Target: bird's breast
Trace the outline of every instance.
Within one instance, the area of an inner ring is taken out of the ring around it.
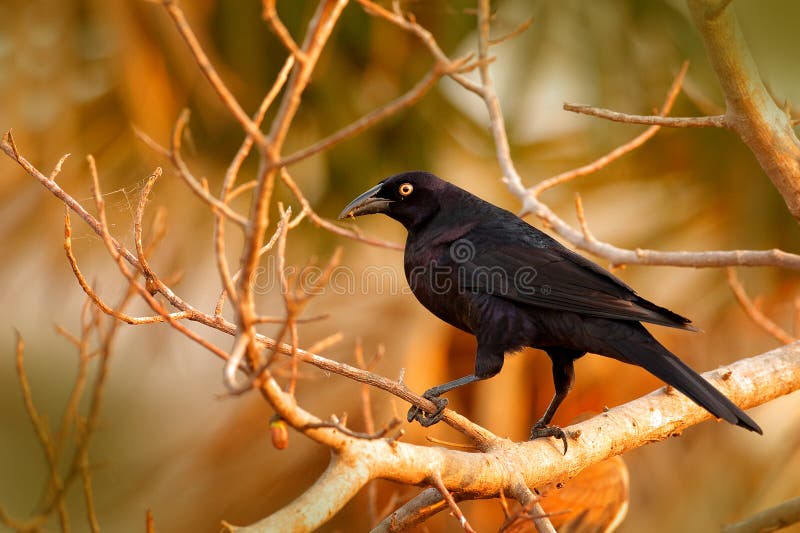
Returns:
[[[431,247],[407,248],[404,263],[406,278],[412,292],[421,304],[436,316],[454,326],[467,332],[474,333],[476,325],[472,293],[467,293],[459,286],[457,266],[447,257],[447,250],[437,246]]]

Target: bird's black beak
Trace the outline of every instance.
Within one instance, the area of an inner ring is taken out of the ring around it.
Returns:
[[[348,217],[354,217],[363,215],[387,212],[389,206],[393,201],[389,199],[381,198],[376,195],[381,188],[382,184],[379,184],[360,195],[348,204],[339,215],[338,219],[344,219]]]

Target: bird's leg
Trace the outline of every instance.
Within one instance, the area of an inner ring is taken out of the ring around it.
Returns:
[[[568,446],[566,434],[560,427],[548,425],[554,416],[558,408],[565,398],[572,387],[574,382],[574,373],[573,358],[567,357],[560,357],[550,353],[552,361],[552,369],[555,389],[555,393],[543,416],[537,421],[531,430],[529,440],[531,440],[542,437],[554,437],[562,440],[564,447],[564,454],[566,454]]]
[[[416,420],[424,427],[428,427],[438,422],[443,418],[444,410],[448,403],[447,398],[440,398],[441,395],[454,389],[481,379],[474,375],[470,375],[430,388],[421,395],[435,404],[437,408],[435,412],[431,413],[426,412],[417,406],[413,406],[409,409],[407,417],[408,422],[412,422]]]

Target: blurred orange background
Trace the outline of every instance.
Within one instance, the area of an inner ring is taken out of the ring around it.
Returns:
[[[0,130],[12,129],[20,151],[46,174],[66,151],[72,154],[57,181],[82,202],[91,195],[85,155],[95,155],[117,237],[132,242],[132,211],[145,178],[158,164],[166,168],[150,203],[168,208],[168,236],[152,260],[159,273],[184,272],[177,291],[196,306],[211,311],[221,288],[213,259],[211,214],[182,184],[167,162],[135,138],[132,125],[164,144],[182,107],[193,111],[185,154],[196,175],[206,177],[214,191],[244,135],[204,79],[161,6],[135,0],[7,0],[0,4]],[[220,521],[248,524],[293,499],[325,469],[329,451],[292,432],[288,450],[275,451],[268,438],[269,407],[256,394],[224,399],[221,362],[165,326],[123,326],[115,348],[105,403],[90,454],[99,521],[109,531],[143,531],[146,509],[152,509],[158,531],[218,531]],[[520,36],[493,49],[497,59],[493,67],[518,169],[528,185],[596,158],[638,134],[645,127],[616,124],[561,111],[564,100],[646,115],[659,106],[683,59],[691,60],[686,92],[678,100],[673,115],[705,114],[703,100],[723,102],[684,3],[672,1],[555,2],[511,0],[497,3],[492,33],[501,35],[532,15],[534,24]],[[600,172],[546,193],[545,200],[564,218],[575,223],[573,193],[581,192],[589,224],[596,237],[621,246],[675,250],[800,248],[800,230],[750,152],[727,130],[662,130],[651,142]],[[58,421],[76,372],[73,348],[53,331],[54,322],[74,331],[84,297],[63,255],[63,206],[7,157],[0,157],[0,215],[4,260],[0,266],[0,354],[0,507],[19,518],[35,509],[48,470],[24,409],[14,366],[14,327],[25,337],[27,366],[36,403],[50,421]],[[629,514],[618,531],[709,531],[800,494],[800,396],[796,393],[751,411],[766,433],[762,438],[722,423],[707,422],[674,439],[626,453],[631,489]],[[409,169],[426,169],[514,212],[520,206],[502,185],[481,101],[444,80],[418,104],[322,154],[292,166],[293,175],[320,215],[333,219],[351,198],[387,175]],[[405,381],[416,392],[472,371],[475,341],[431,316],[404,289],[401,253],[344,240],[306,223],[289,235],[288,260],[301,266],[309,256],[328,257],[337,244],[345,247],[343,263],[358,276],[370,265],[391,267],[398,276],[398,291],[359,290],[316,297],[306,314],[331,313],[330,319],[300,327],[303,347],[340,330],[345,338],[324,355],[353,364],[356,340],[361,338],[367,357],[386,347],[375,371],[395,379],[405,368]],[[414,37],[369,16],[356,4],[348,6],[316,71],[286,145],[286,153],[310,144],[406,91],[424,75],[433,61]],[[653,327],[658,338],[700,372],[771,349],[779,344],[746,318],[727,286],[724,270],[632,266],[615,272],[645,297],[691,318],[704,332],[699,335]],[[256,108],[286,56],[260,17],[260,2],[199,0],[182,6],[212,61],[248,113]],[[450,406],[498,434],[522,441],[552,395],[549,361],[534,350],[509,357],[500,376],[449,394]],[[800,4],[778,1],[733,3],[763,77],[780,101],[800,102],[800,73],[796,66]],[[562,425],[659,388],[661,382],[639,369],[592,355],[577,362],[577,385],[553,421]],[[456,0],[402,2],[453,57],[475,47],[473,2]],[[763,310],[792,334],[798,333],[797,276],[791,271],[761,268],[737,270],[751,295],[760,297]],[[360,428],[359,384],[306,367],[297,391],[300,404],[321,417],[348,412],[352,426]],[[125,286],[98,238],[75,219],[73,240],[83,272],[111,302],[120,296]],[[369,528],[364,491],[323,529],[357,532]],[[464,513],[479,531],[498,528],[503,514],[497,501],[463,502]],[[284,1],[277,10],[298,40],[316,4]],[[402,242],[403,228],[388,219],[371,217],[356,222],[363,233]],[[408,406],[377,389],[371,392],[379,425]],[[425,443],[425,436],[461,440],[450,428],[404,425],[409,442]],[[379,502],[412,497],[419,489],[378,482]],[[76,531],[87,528],[77,489],[68,498]],[[274,290],[260,296],[266,314],[282,315],[281,296]],[[444,513],[426,524],[433,531],[460,531],[457,521]],[[256,172],[252,157],[243,168],[243,179]],[[205,332],[222,347],[230,343],[221,334]],[[286,189],[278,190],[279,199],[295,206]]]

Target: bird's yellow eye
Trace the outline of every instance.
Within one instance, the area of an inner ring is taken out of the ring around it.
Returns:
[[[404,183],[399,187],[398,191],[401,196],[405,197],[411,194],[413,190],[413,185],[409,183]]]

